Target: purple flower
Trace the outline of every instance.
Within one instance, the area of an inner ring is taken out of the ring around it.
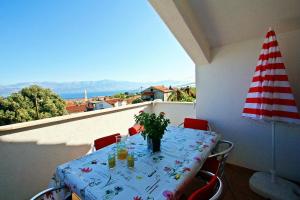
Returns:
[[[201,162],[201,158],[199,157],[194,157],[194,161],[195,160],[199,162]]]
[[[166,190],[163,192],[163,196],[166,197],[167,200],[171,200],[174,199],[174,195],[173,192]]]

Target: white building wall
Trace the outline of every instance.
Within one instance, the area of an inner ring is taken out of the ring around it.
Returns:
[[[256,170],[268,170],[271,166],[271,125],[267,123],[259,122],[248,119],[242,118],[241,115],[246,95],[248,91],[262,44],[264,38],[260,38],[229,45],[213,50],[213,61],[209,64],[196,67],[197,105],[197,117],[208,119],[217,132],[221,133],[225,139],[232,140],[235,144],[235,148],[229,162],[242,166]],[[300,181],[300,127],[283,124],[278,124],[276,129],[277,141],[277,170],[280,175],[293,180]],[[300,103],[300,53],[299,49],[300,45],[300,30],[291,32],[278,35],[279,46],[283,55],[289,78],[299,109]]]
[[[153,107],[153,112],[157,114],[161,113],[159,112],[163,112],[167,115],[165,116],[170,119],[172,125],[178,125],[182,123],[184,119],[184,118],[189,117],[195,118],[196,114],[196,105],[193,103],[171,102],[158,102],[160,103],[155,103]]]

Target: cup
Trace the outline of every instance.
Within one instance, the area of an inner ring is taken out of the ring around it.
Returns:
[[[116,163],[115,153],[113,152],[109,152],[108,155],[108,167],[111,169],[115,167]]]
[[[129,152],[127,156],[127,164],[128,168],[132,169],[133,167],[134,169],[134,152]]]

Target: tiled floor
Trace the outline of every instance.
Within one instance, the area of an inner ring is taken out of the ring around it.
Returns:
[[[225,168],[225,176],[223,179],[224,188],[221,200],[265,200],[265,198],[261,197],[250,190],[249,186],[249,179],[255,171],[233,165],[231,165],[227,164]]]
[[[250,190],[249,185],[249,179],[254,172],[254,171],[244,168],[232,165],[227,164],[225,168],[225,175],[222,179],[223,185],[224,186],[220,200],[265,200],[265,199],[259,196]],[[182,196],[181,200],[186,200],[189,195],[198,188],[199,188],[199,186],[204,184],[204,182],[198,180],[201,180],[197,178],[195,178],[190,184],[189,182],[189,187],[187,187],[185,191],[185,195]]]

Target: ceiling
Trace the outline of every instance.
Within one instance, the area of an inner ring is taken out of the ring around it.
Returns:
[[[276,33],[289,32],[300,28],[300,0],[188,0],[189,7],[198,26],[200,26],[211,47],[213,48],[241,41],[264,36],[270,26],[274,28]],[[182,13],[183,16],[186,13]]]

